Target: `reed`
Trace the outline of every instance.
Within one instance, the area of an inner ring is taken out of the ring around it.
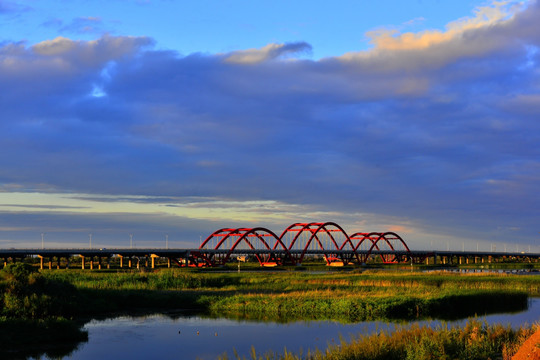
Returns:
[[[60,271],[44,272],[45,276],[51,280],[67,282],[74,285],[89,301],[88,308],[101,312],[108,308],[112,311],[134,307],[177,308],[203,310],[232,317],[265,318],[281,321],[308,318],[338,318],[353,321],[382,318],[411,318],[424,317],[453,318],[499,311],[517,311],[527,307],[527,295],[537,295],[540,282],[536,277],[511,276],[496,274],[478,276],[449,273],[413,273],[372,271],[361,273],[325,273],[319,274],[296,272],[219,273],[186,271],[181,268],[152,272],[140,272],[126,271],[118,272]],[[98,300],[106,297],[108,302]]]
[[[508,360],[516,353],[520,345],[535,331],[537,327],[521,328],[515,330],[508,326],[496,325],[489,325],[474,319],[462,327],[448,327],[442,326],[438,328],[422,327],[417,325],[407,328],[399,328],[392,332],[384,331],[370,335],[361,335],[349,341],[343,339],[337,344],[332,344],[324,351],[317,350],[309,352],[305,356],[288,352],[259,354],[253,349],[249,357],[241,357],[235,352],[234,358],[240,360],[244,359],[261,360],[375,360],[421,360],[450,359],[473,360],[502,358]],[[220,359],[229,359],[225,353]]]

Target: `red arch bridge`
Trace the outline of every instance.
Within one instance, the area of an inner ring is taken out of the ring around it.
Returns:
[[[249,257],[256,259],[261,266],[272,266],[288,264],[301,264],[306,257],[322,257],[328,265],[345,265],[351,263],[365,264],[371,257],[378,257],[385,264],[409,261],[411,255],[410,250],[404,240],[394,232],[358,232],[350,235],[338,224],[331,222],[312,222],[310,223],[295,223],[289,226],[279,235],[266,228],[261,227],[251,228],[226,228],[215,231],[202,242],[198,250],[191,252],[192,263],[205,266],[221,266],[232,260],[242,259]]]
[[[41,268],[44,268],[47,259],[49,269],[63,266],[68,267],[74,262],[73,257],[80,257],[83,270],[89,264],[90,269],[96,268],[109,267],[117,262],[120,267],[145,266],[154,267],[155,259],[167,259],[168,266],[174,263],[180,266],[215,267],[224,265],[229,262],[250,259],[256,261],[262,266],[299,265],[307,258],[321,258],[329,265],[363,264],[373,260],[386,264],[407,263],[431,263],[454,263],[488,261],[504,259],[517,259],[523,261],[538,261],[540,257],[539,253],[509,252],[449,251],[433,250],[411,250],[400,236],[393,232],[357,232],[350,235],[345,232],[342,227],[333,222],[313,222],[309,223],[295,223],[289,226],[279,235],[266,228],[261,227],[249,228],[225,228],[217,230],[207,237],[197,249],[134,248],[87,249],[0,249],[0,259],[4,259],[4,265],[32,256],[40,258]]]

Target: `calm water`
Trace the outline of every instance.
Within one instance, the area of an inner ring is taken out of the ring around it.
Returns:
[[[124,359],[128,358],[199,359],[214,359],[226,352],[232,357],[234,348],[241,355],[248,356],[251,346],[255,346],[259,353],[270,350],[281,351],[285,348],[306,353],[308,349],[324,349],[333,342],[338,342],[341,336],[348,340],[355,334],[368,334],[384,329],[393,329],[397,326],[408,326],[403,324],[379,322],[363,322],[351,324],[345,324],[329,321],[303,321],[286,324],[267,322],[240,321],[225,319],[211,319],[195,316],[173,318],[162,315],[139,317],[122,317],[106,320],[90,322],[84,326],[89,332],[89,341],[80,345],[72,354],[64,359]],[[529,310],[520,313],[493,315],[481,317],[491,323],[509,324],[516,328],[526,323],[531,324],[540,320],[540,298],[530,300]],[[420,324],[439,325],[440,321],[421,321]],[[453,325],[463,324],[466,320],[447,322]]]

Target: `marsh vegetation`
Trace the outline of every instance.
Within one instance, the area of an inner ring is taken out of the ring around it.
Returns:
[[[16,331],[4,339],[13,339],[11,351],[20,346],[32,331],[41,334],[70,334],[74,341],[84,341],[87,335],[76,321],[130,312],[147,313],[172,310],[190,310],[209,315],[245,319],[270,320],[284,322],[302,319],[331,319],[347,322],[381,319],[413,319],[428,318],[451,319],[497,312],[519,311],[526,308],[528,296],[540,296],[540,279],[534,276],[515,276],[503,274],[409,273],[370,270],[366,271],[310,273],[297,271],[225,273],[185,269],[163,269],[151,272],[113,270],[109,271],[57,270],[39,272],[29,265],[15,264],[0,271],[0,288],[2,292],[0,331],[6,332],[13,328],[22,329],[19,336]],[[457,336],[457,332],[467,330],[439,329],[436,336],[427,329],[410,329],[397,335],[378,337],[390,342],[378,345],[406,358],[411,350],[398,350],[389,345],[396,336],[406,339],[409,330],[437,340],[433,345],[426,340],[422,346],[435,346],[446,353],[458,345],[449,345],[449,339],[465,339],[470,335]],[[528,331],[486,327],[482,324],[478,334],[488,334],[480,339],[492,341],[496,335],[508,353]],[[327,353],[313,354],[314,359],[348,359],[343,351],[355,352],[362,343],[377,344],[374,338],[341,345]],[[502,345],[486,345],[502,355]],[[55,341],[45,337],[40,343],[49,345]]]

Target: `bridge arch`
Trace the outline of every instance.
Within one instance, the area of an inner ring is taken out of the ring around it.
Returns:
[[[277,235],[270,230],[262,227],[255,228],[235,228],[237,229],[228,228],[220,229],[211,234],[201,245],[199,250],[207,249],[209,248],[215,251],[207,251],[209,260],[213,266],[219,265],[223,265],[228,262],[233,252],[238,253],[238,250],[246,250],[246,254],[254,256],[262,266],[275,265],[281,264],[285,260],[276,256],[270,250],[275,249],[285,251],[285,258],[290,259],[291,257],[286,246],[281,241]],[[264,253],[256,251],[264,249]]]
[[[404,241],[400,236],[393,232],[387,232],[383,233],[380,233],[376,240],[373,243],[368,252],[368,258],[374,249],[381,252],[379,254],[384,264],[389,264],[403,262],[403,257],[406,256],[408,257],[410,253],[410,250],[407,245]]]

